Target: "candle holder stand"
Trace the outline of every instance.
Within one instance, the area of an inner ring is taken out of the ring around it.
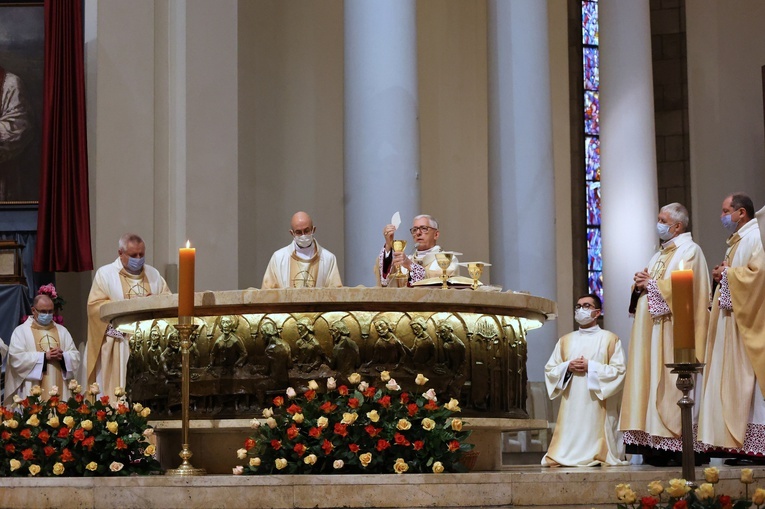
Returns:
[[[676,386],[683,394],[682,398],[677,403],[681,410],[682,456],[682,474],[689,487],[696,488],[695,475],[694,440],[692,418],[692,410],[694,405],[694,401],[689,395],[694,387],[694,380],[693,375],[701,372],[705,363],[689,362],[682,362],[666,364],[665,366],[673,370],[670,373],[678,375]]]
[[[166,471],[166,475],[173,476],[195,476],[206,475],[205,469],[193,467],[189,460],[193,455],[189,446],[189,385],[190,381],[189,364],[189,350],[191,342],[190,338],[192,334],[199,326],[192,323],[191,317],[179,317],[179,322],[175,327],[179,332],[182,354],[182,449],[179,455],[182,459],[181,465],[175,469],[170,469]]]

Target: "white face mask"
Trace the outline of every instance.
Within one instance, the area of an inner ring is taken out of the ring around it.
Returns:
[[[673,235],[670,231],[671,225],[661,223],[657,223],[656,230],[657,228],[657,233],[659,237],[662,241],[667,241],[671,239]]]
[[[587,324],[593,321],[592,315],[592,310],[589,310],[582,308],[575,310],[575,321],[581,325]]]
[[[306,248],[310,247],[313,243],[313,234],[303,234],[305,235],[295,236],[294,238],[297,245],[301,248]]]

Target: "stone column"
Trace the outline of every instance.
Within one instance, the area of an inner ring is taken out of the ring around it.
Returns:
[[[547,26],[547,3],[533,0],[489,0],[489,151],[490,255],[492,283],[502,285],[505,290],[525,291],[550,299],[556,299],[556,271],[554,180]],[[543,380],[543,367],[553,349],[557,336],[555,327],[549,324],[529,335],[527,368],[530,380]]]
[[[395,237],[412,241],[408,229],[414,216],[420,213],[419,156],[416,32],[416,10],[414,0],[354,0],[345,2],[345,164],[344,187],[345,213],[345,285],[374,285],[373,261],[384,242],[382,231],[395,211],[401,211],[402,225]]]
[[[630,290],[635,272],[645,267],[658,244],[655,227],[658,210],[650,21],[648,0],[616,0],[600,4],[600,102],[602,223],[601,227],[604,283],[605,327],[620,336],[626,347],[629,340],[632,321],[628,314]]]

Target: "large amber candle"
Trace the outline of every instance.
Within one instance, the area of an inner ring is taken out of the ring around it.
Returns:
[[[694,307],[693,302],[693,270],[682,270],[682,265],[680,270],[675,270],[671,272],[673,336],[675,354],[675,362],[695,362],[695,355],[689,359],[687,355],[682,355],[683,359],[678,359],[678,354],[683,350],[687,352],[695,349]]]
[[[178,317],[194,316],[194,291],[195,269],[195,248],[191,248],[188,240],[185,248],[180,248],[179,253],[179,260]]]

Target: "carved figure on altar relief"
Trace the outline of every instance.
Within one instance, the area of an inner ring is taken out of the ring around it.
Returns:
[[[153,375],[157,375],[160,370],[160,357],[162,353],[160,339],[161,341],[161,333],[159,328],[156,324],[151,327],[149,338],[149,345],[147,349],[146,360],[147,358],[146,366],[149,372]]]
[[[392,331],[389,322],[384,319],[379,319],[374,325],[378,335],[378,338],[374,345],[373,358],[363,366],[367,367],[374,366],[379,371],[386,370],[385,366],[394,365],[393,369],[397,369],[406,355],[406,350],[404,345]]]
[[[424,318],[417,317],[410,322],[410,327],[414,335],[414,341],[411,348],[405,347],[412,361],[417,368],[425,366],[431,367],[435,365],[436,361],[436,348],[434,340],[427,332],[427,324]]]
[[[247,351],[244,342],[235,331],[237,323],[230,315],[223,315],[220,320],[220,325],[221,333],[216,339],[210,351],[210,357],[207,369],[210,370],[215,366],[221,366],[227,369],[231,369],[235,367],[241,367],[247,362]]]
[[[339,375],[348,376],[360,366],[360,354],[358,345],[350,338],[351,333],[344,321],[338,320],[331,325],[329,330],[334,342],[332,364],[332,368],[336,370]]]
[[[268,372],[272,379],[281,383],[289,383],[289,370],[292,365],[291,350],[289,344],[284,341],[280,336],[275,324],[266,321],[261,328],[261,333],[266,343],[265,354],[268,360]]]
[[[160,357],[164,373],[169,377],[178,377],[182,374],[180,370],[181,364],[181,351],[180,338],[177,330],[172,330],[168,336],[168,342],[167,346]]]
[[[453,326],[448,321],[442,321],[438,326],[436,330],[437,337],[441,340],[444,356],[444,363],[446,367],[452,374],[448,387],[449,396],[459,399],[461,387],[464,383],[466,376],[466,346],[458,336],[454,332]]]
[[[478,409],[492,409],[492,402],[489,398],[500,394],[501,376],[501,359],[499,333],[495,325],[487,321],[476,323],[476,329],[471,343],[473,364],[471,377],[472,391],[471,397],[474,407]]]
[[[329,360],[314,335],[314,328],[308,318],[302,317],[297,322],[298,337],[296,344],[295,355],[293,361],[299,366],[302,371],[307,372],[312,371],[319,368],[323,362],[329,366]]]
[[[143,332],[140,327],[136,327],[135,333],[130,337],[128,342],[130,351],[130,355],[127,366],[127,380],[133,380],[139,377],[143,373],[144,369],[143,344],[144,339]]]

